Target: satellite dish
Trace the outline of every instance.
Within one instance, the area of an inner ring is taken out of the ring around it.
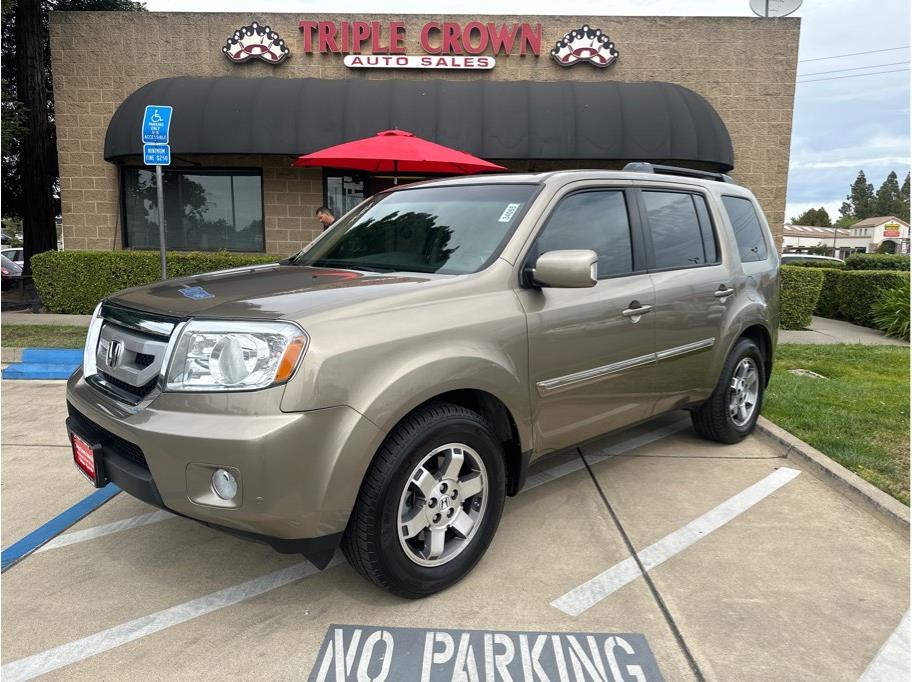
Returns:
[[[782,17],[787,16],[798,10],[801,6],[803,0],[750,0],[750,9],[757,15],[763,17]]]

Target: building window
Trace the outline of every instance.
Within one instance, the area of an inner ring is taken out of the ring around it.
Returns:
[[[166,248],[175,250],[227,251],[264,252],[264,225],[261,175],[259,171],[231,170],[163,169],[163,187],[165,210]],[[155,172],[145,168],[125,167],[122,174],[125,233],[124,246],[139,249],[159,248],[159,238]]]

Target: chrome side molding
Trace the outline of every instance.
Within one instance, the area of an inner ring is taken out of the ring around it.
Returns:
[[[657,353],[657,359],[660,360],[681,356],[711,348],[715,343],[715,337],[706,339],[665,350]]]
[[[541,381],[536,383],[537,390],[542,397],[573,387],[595,382],[610,376],[630,369],[689,354],[712,348],[717,340],[713,337],[701,340],[655,353],[639,356],[614,363],[563,376]]]

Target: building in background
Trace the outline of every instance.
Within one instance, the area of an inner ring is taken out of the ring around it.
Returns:
[[[828,228],[787,224],[783,226],[782,253],[814,253],[844,258],[853,253],[887,253],[910,254],[910,227],[908,223],[894,216],[884,216],[865,219],[845,228]]]
[[[845,241],[857,250],[869,253],[875,253],[880,252],[910,254],[910,224],[894,216],[870,217],[847,227],[849,234]]]
[[[64,236],[67,249],[157,248],[158,243],[155,174],[142,163],[141,122],[146,105],[173,106],[170,138],[172,162],[163,175],[168,248],[290,254],[320,233],[314,210],[326,204],[339,216],[363,198],[393,183],[381,174],[290,167],[296,155],[396,127],[523,172],[569,168],[622,168],[627,161],[642,160],[727,172],[756,194],[778,240],[784,217],[800,20],[724,17],[431,16],[106,12],[52,12],[50,23]],[[104,44],[104,53],[86,47]]]
[[[782,233],[782,253],[814,253],[820,255],[833,255],[834,245],[834,228],[785,224]],[[836,252],[840,251],[841,240],[848,238],[848,231],[844,229],[835,229]]]

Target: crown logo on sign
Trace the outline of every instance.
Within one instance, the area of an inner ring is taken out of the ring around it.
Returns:
[[[266,26],[264,27],[253,21],[250,25],[241,27],[227,40],[223,50],[224,54],[231,60],[238,63],[247,61],[251,59],[259,59],[272,64],[278,64],[285,60],[290,53],[288,48],[278,34]]]
[[[619,53],[607,35],[600,30],[591,28],[584,24],[581,28],[572,30],[565,34],[562,39],[558,41],[550,52],[555,61],[562,66],[570,66],[579,62],[585,61],[597,67],[602,68],[608,67],[618,59]]]

